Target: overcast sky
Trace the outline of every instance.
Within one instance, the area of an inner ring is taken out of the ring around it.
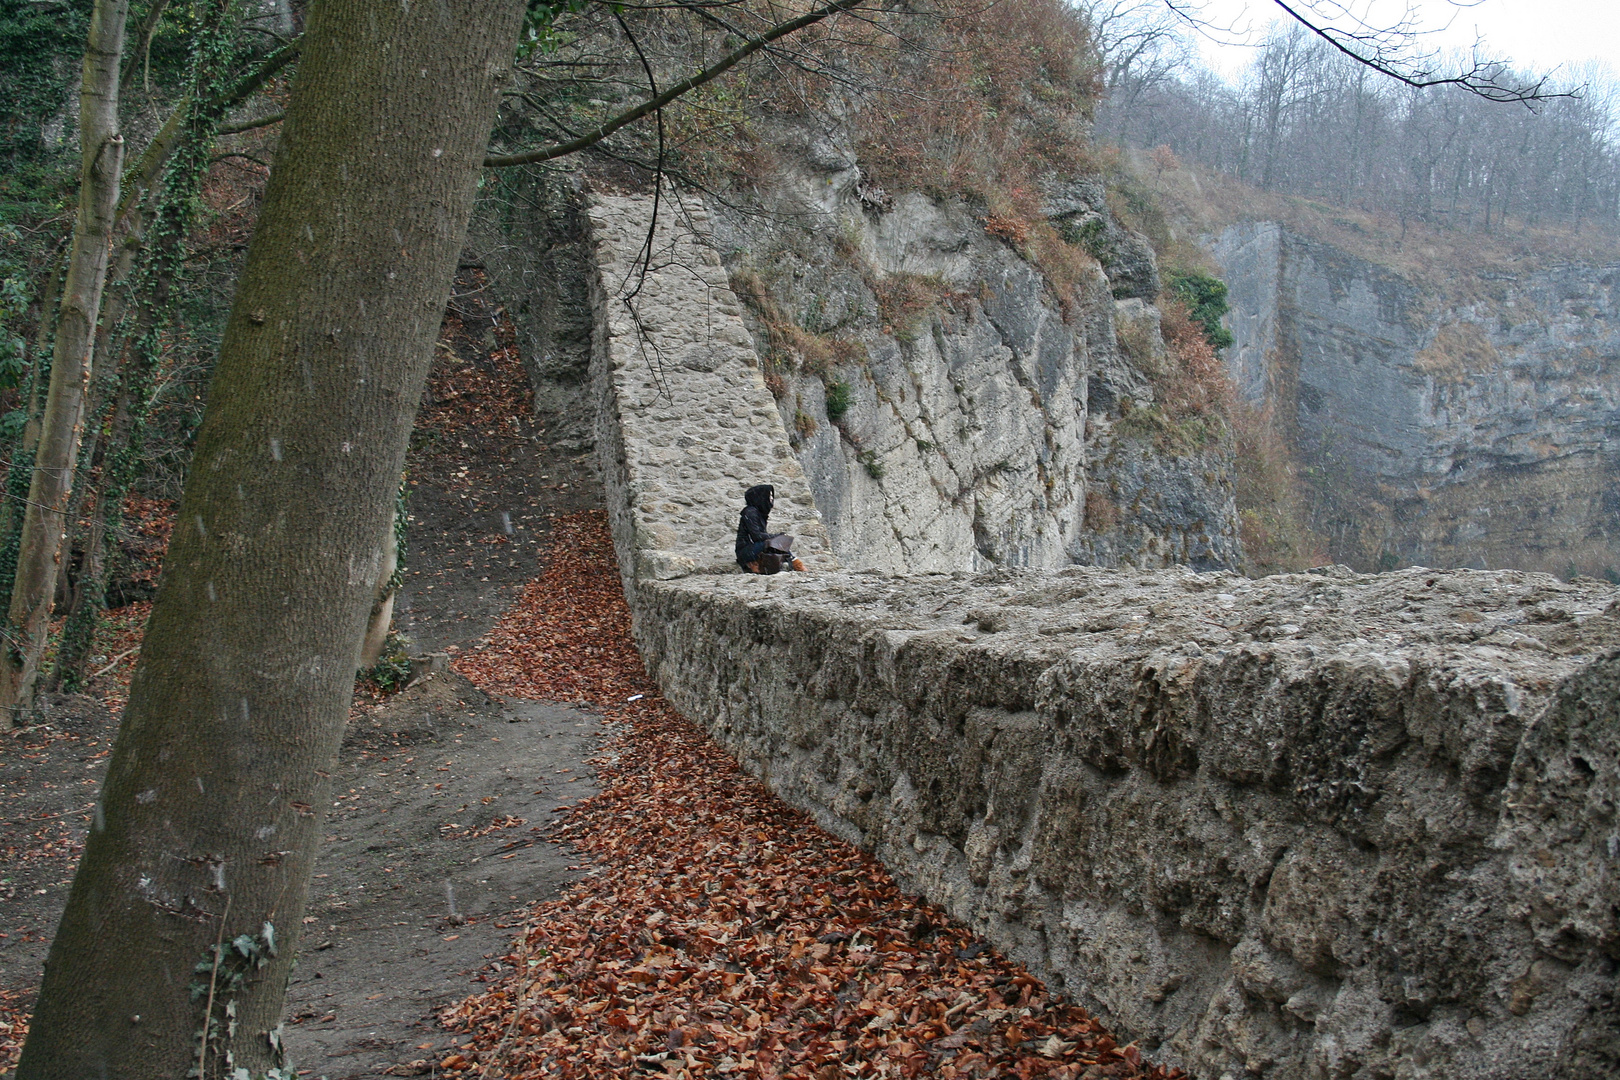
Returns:
[[[1495,59],[1509,59],[1518,67],[1543,71],[1557,67],[1568,69],[1590,60],[1599,60],[1613,71],[1620,70],[1620,0],[1483,0],[1467,6],[1442,0],[1411,0],[1411,5],[1424,29],[1436,31],[1423,39],[1430,48],[1470,48],[1478,37],[1483,40],[1482,55]],[[1284,15],[1270,0],[1201,0],[1205,17],[1212,25],[1227,25],[1249,30],[1256,39],[1269,21]],[[1225,74],[1233,74],[1248,62],[1254,50],[1235,45],[1219,45],[1206,36],[1199,46],[1206,62]],[[1369,23],[1387,25],[1399,20],[1408,5],[1404,0],[1342,0],[1354,13],[1366,15]],[[1330,2],[1317,1],[1316,11],[1330,11]],[[1216,35],[1227,38],[1242,35]]]

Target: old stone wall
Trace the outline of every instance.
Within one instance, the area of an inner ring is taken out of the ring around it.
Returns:
[[[790,802],[880,858],[907,887],[943,904],[1157,1056],[1207,1078],[1566,1078],[1611,1076],[1620,1068],[1620,1013],[1615,1012],[1620,778],[1620,609],[1612,589],[1521,573],[1435,572],[1270,578],[1078,569],[908,578],[848,574],[770,579],[685,579],[644,587],[637,627],[643,654],[666,694]]]
[[[596,196],[587,210],[594,263],[589,288],[595,323],[591,341],[591,382],[597,417],[597,448],[608,499],[609,515],[628,593],[639,581],[737,570],[733,550],[745,490],[768,482],[777,488],[770,528],[799,537],[795,550],[821,570],[833,565],[827,538],[801,468],[792,453],[719,258],[703,236],[710,218],[699,200],[667,196],[656,213],[649,196]]]
[[[708,222],[695,201],[661,228],[645,279],[633,264],[647,229],[646,200],[598,197],[588,215],[596,261],[593,384],[615,539],[643,656],[665,693],[786,799],[882,859],[906,886],[944,905],[1157,1056],[1204,1078],[1585,1078],[1620,1072],[1620,919],[1616,888],[1620,827],[1620,593],[1605,584],[1517,572],[1426,571],[1360,576],[1347,568],[1251,581],[1232,574],[1086,568],[897,575],[829,570],[762,578],[725,572],[741,487],[762,477],[781,484],[798,532],[818,539],[813,502],[704,233]]]
[[[1226,353],[1233,378],[1249,400],[1269,405],[1287,432],[1313,489],[1314,526],[1329,539],[1335,557],[1365,570],[1410,565],[1506,567],[1598,576],[1620,574],[1620,297],[1620,268],[1570,265],[1514,276],[1483,276],[1467,281],[1467,300],[1448,299],[1397,273],[1265,221],[1229,228],[1212,248],[1229,284],[1235,345]]]

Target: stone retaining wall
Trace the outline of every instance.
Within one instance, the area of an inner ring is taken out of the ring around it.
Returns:
[[[1414,571],[1360,578],[1139,574],[1077,568],[1053,574],[917,578],[685,579],[642,589],[638,625],[642,653],[666,694],[790,802],[880,858],[907,887],[943,904],[1156,1054],[1204,1077],[1592,1077],[1616,1075],[1620,1046],[1613,992],[1620,937],[1616,913],[1620,609],[1605,585],[1571,589],[1541,575]]]
[[[667,197],[658,209],[654,234],[652,199],[633,196],[598,196],[587,210],[596,263],[590,290],[595,322],[592,344],[592,391],[597,407],[597,447],[607,493],[609,514],[628,593],[639,581],[736,570],[733,551],[744,491],[756,483],[772,483],[778,492],[770,527],[799,537],[796,550],[822,570],[832,566],[831,551],[803,470],[793,454],[719,258],[702,237],[710,218],[698,199]]]
[[[600,199],[590,215],[600,264],[596,376],[610,505],[642,654],[667,695],[790,802],[876,855],[910,888],[948,907],[1155,1055],[1203,1077],[1599,1077],[1620,1073],[1618,862],[1620,858],[1620,594],[1606,584],[1515,572],[1424,571],[1358,576],[1344,569],[1250,581],[1231,574],[1070,570],[898,576],[829,572],[763,578],[702,572],[728,563],[737,495],[772,465],[805,534],[813,536],[814,514],[763,385],[727,322],[733,301],[701,245],[701,208],[687,204],[693,227],[642,295],[680,297],[676,310],[642,308],[642,325],[677,366],[648,369],[641,336],[620,315],[627,254],[647,228],[641,203]],[[714,370],[705,342],[727,345]]]

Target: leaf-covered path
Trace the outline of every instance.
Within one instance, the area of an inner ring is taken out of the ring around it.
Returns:
[[[474,1036],[470,1047],[443,1060],[444,1070],[493,1077],[913,1077],[1173,1078],[1180,1073],[1147,1063],[1133,1046],[1122,1047],[1080,1008],[1054,1000],[1043,985],[933,907],[901,892],[879,864],[776,798],[658,695],[636,653],[603,513],[588,512],[557,519],[544,571],[489,635],[487,647],[460,657],[456,667],[486,690],[519,697],[588,703],[616,723],[617,735],[597,764],[602,792],[577,804],[552,840],[575,845],[592,869],[561,898],[536,906],[529,927],[499,966],[507,974],[444,1015],[445,1024]]]

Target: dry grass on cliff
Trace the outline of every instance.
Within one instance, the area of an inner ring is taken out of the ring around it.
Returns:
[[[924,25],[913,49],[897,57],[887,76],[897,89],[870,94],[856,116],[858,157],[871,182],[891,192],[921,191],[937,197],[964,197],[981,211],[987,231],[1010,243],[1049,277],[1066,309],[1073,290],[1093,272],[1096,262],[1080,248],[1065,241],[1042,212],[1041,190],[1048,178],[1087,172],[1098,167],[1088,133],[1089,118],[1100,93],[1097,70],[1089,64],[1088,28],[1075,9],[1056,0],[1007,0],[993,5],[965,4]]]
[[[1066,308],[1073,289],[1094,274],[1095,262],[1082,248],[1066,242],[1042,214],[1041,189],[1049,178],[1091,171],[1096,167],[1088,133],[1090,116],[1100,92],[1083,18],[1062,0],[1005,0],[987,5],[971,0],[941,0],[930,5],[860,13],[860,17],[812,28],[794,39],[794,50],[816,62],[802,66],[759,67],[726,88],[681,102],[671,110],[671,130],[677,132],[682,165],[716,187],[745,192],[772,185],[782,171],[770,124],[779,117],[849,134],[862,175],[863,197],[876,207],[907,191],[969,202],[990,232],[1012,244],[1047,275]]]
[[[1332,562],[1326,541],[1309,526],[1309,514],[1295,464],[1270,412],[1239,400],[1234,403],[1231,418],[1236,468],[1234,493],[1240,516],[1240,532],[1246,563],[1245,572],[1251,576],[1300,571]]]
[[[1122,335],[1122,344],[1154,386],[1155,400],[1150,408],[1127,408],[1115,428],[1119,433],[1153,440],[1162,452],[1172,455],[1196,453],[1227,443],[1234,458],[1233,485],[1246,561],[1245,571],[1253,576],[1297,571],[1329,562],[1326,542],[1310,528],[1308,511],[1291,454],[1269,411],[1258,409],[1239,398],[1218,355],[1181,301],[1167,295],[1159,297],[1164,347],[1162,358],[1154,359],[1146,343],[1133,344],[1129,328]],[[1093,505],[1088,494],[1086,514],[1087,526],[1100,531],[1112,524],[1107,506]]]
[[[1154,348],[1152,323],[1142,321],[1121,326],[1119,342],[1133,365],[1147,377],[1154,390],[1154,401],[1148,406],[1122,402],[1122,416],[1115,428],[1120,434],[1153,441],[1163,453],[1174,455],[1194,453],[1214,447],[1225,439],[1230,425],[1235,394],[1221,362],[1200,328],[1188,315],[1185,305],[1169,295],[1159,297],[1163,350]]]
[[[849,338],[813,332],[799,325],[774,297],[765,281],[757,272],[746,270],[731,275],[730,286],[752,316],[755,325],[766,339],[760,366],[767,386],[778,401],[784,400],[789,392],[787,378],[800,374],[810,375],[826,381],[832,379],[836,366],[864,361],[867,357],[866,347],[860,342]]]

